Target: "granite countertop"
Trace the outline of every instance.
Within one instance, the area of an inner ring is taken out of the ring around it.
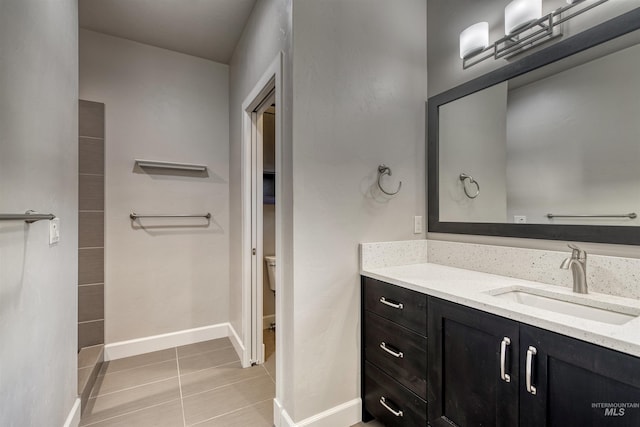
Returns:
[[[490,313],[629,354],[640,357],[640,316],[622,325],[614,325],[576,317],[529,306],[493,296],[492,294],[501,293],[507,290],[517,290],[523,288],[533,289],[542,296],[546,293],[560,294],[568,301],[588,301],[601,308],[623,306],[635,314],[640,314],[640,300],[625,298],[603,294],[591,293],[585,295],[573,293],[571,289],[553,285],[428,263],[420,263],[408,265],[376,268],[366,268],[361,271],[362,275]]]

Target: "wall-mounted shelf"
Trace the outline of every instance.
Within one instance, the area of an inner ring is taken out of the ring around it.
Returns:
[[[206,165],[193,164],[162,161],[149,160],[135,159],[135,165],[144,168],[166,169],[188,171],[204,172],[208,169]]]

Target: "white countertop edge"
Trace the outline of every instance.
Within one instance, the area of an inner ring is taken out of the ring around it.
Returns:
[[[440,265],[426,263],[361,270],[361,275],[389,283],[425,294],[503,317],[635,356],[640,357],[640,317],[622,325],[612,325],[548,311],[516,303],[493,297],[490,292],[510,287],[525,287],[562,293],[568,297],[584,298],[596,301],[605,308],[607,304],[620,305],[640,309],[640,301],[603,294],[593,294],[583,295],[573,294],[571,290],[563,287]]]

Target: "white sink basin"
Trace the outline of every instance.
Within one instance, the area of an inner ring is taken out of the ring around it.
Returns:
[[[640,316],[640,310],[633,307],[627,307],[620,305],[607,303],[603,304],[593,300],[582,298],[578,295],[571,295],[557,294],[535,289],[510,289],[502,292],[492,293],[494,297],[524,305],[571,316],[595,321],[609,324],[620,325],[624,324]]]

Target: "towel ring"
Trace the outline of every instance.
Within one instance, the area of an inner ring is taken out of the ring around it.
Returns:
[[[391,169],[387,166],[383,164],[382,164],[378,166],[378,173],[377,184],[380,190],[385,194],[391,196],[396,195],[400,190],[402,186],[402,182],[400,180],[398,187],[395,192],[389,192],[384,189],[381,184],[381,179],[383,175],[387,175],[391,176],[392,174]]]
[[[467,197],[471,199],[475,199],[480,193],[480,187],[478,182],[471,176],[465,173],[461,173],[459,177],[459,178],[463,183],[463,189]],[[471,184],[475,184],[476,188],[476,190],[475,194],[469,194],[469,193],[465,184],[465,180],[469,180],[470,185]]]

